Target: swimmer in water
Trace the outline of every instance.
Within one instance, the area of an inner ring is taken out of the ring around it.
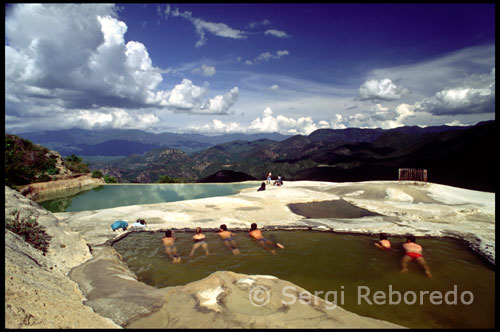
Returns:
[[[201,228],[197,226],[196,230],[196,234],[192,237],[194,244],[190,253],[189,256],[190,257],[194,254],[195,250],[201,246],[205,251],[206,255],[209,255],[208,246],[205,240],[205,236],[202,232]]]
[[[235,255],[239,254],[240,252],[233,237],[235,236],[235,234],[231,232],[227,231],[227,226],[223,223],[220,227],[218,235],[222,240],[225,246],[229,248],[233,253]]]
[[[249,232],[249,236],[254,239],[266,250],[272,253],[273,254],[275,254],[275,251],[267,246],[268,244],[279,248],[284,249],[284,246],[279,243],[271,241],[263,237],[261,231],[257,229],[257,224],[252,222],[251,227]]]
[[[173,231],[169,230],[168,229],[165,233],[165,237],[161,239],[165,247],[165,251],[167,255],[171,258],[172,258],[173,263],[180,263],[181,259],[181,257],[177,255],[177,249],[174,243],[175,243],[175,238],[173,235]]]
[[[403,248],[405,249],[405,254],[402,259],[401,262],[402,267],[401,272],[404,273],[408,271],[407,265],[410,261],[415,260],[420,266],[424,271],[427,277],[432,278],[432,275],[426,262],[422,254],[422,247],[414,242],[416,242],[415,238],[412,234],[407,237],[406,243],[403,244]]]
[[[380,240],[374,244],[376,246],[381,249],[385,250],[389,250],[391,248],[391,244],[387,239],[387,235],[384,233],[380,233]]]

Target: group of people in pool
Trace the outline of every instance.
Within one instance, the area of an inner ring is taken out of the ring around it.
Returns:
[[[422,246],[416,243],[416,237],[410,234],[402,246],[406,252],[401,261],[401,272],[404,273],[408,271],[408,264],[413,260],[423,269],[426,276],[432,278],[430,270],[422,254]],[[283,249],[283,245],[265,238],[257,227],[257,223],[252,223],[249,232],[249,236],[256,241],[266,250],[275,255],[275,250],[269,247],[277,247]],[[167,230],[162,241],[165,247],[166,254],[172,259],[174,263],[179,263],[182,259],[177,253],[177,249],[175,245],[175,237],[173,231]],[[235,234],[227,230],[227,226],[223,224],[220,226],[218,234],[226,247],[231,250],[234,255],[238,255],[240,252],[234,238]],[[196,232],[192,239],[194,243],[191,251],[189,257],[193,256],[194,252],[200,247],[205,251],[206,255],[209,255],[208,245],[205,236],[202,232],[201,228],[197,226]],[[380,233],[380,239],[374,245],[383,250],[392,250],[391,245],[385,233]],[[122,228],[124,232],[129,228],[128,223],[122,220],[118,220],[111,225],[113,231]],[[147,225],[144,219],[139,219],[129,227],[144,228]]]
[[[432,278],[432,275],[426,261],[423,257],[422,252],[422,246],[416,243],[416,238],[412,235],[408,235],[405,242],[402,246],[405,251],[405,254],[400,262],[402,267],[400,272],[405,273],[408,271],[408,265],[411,261],[415,261],[424,271],[425,275],[430,278]],[[392,250],[390,241],[387,239],[387,235],[381,232],[379,241],[374,245],[383,250]]]
[[[249,235],[252,239],[256,240],[263,248],[273,254],[275,254],[275,250],[269,247],[277,247],[281,249],[285,249],[283,245],[265,238],[257,227],[257,223],[252,223],[250,228]],[[181,258],[178,254],[175,244],[175,238],[173,230],[167,230],[162,240],[165,247],[165,253],[172,259],[173,263],[181,263]],[[227,225],[221,224],[219,230],[218,235],[226,247],[231,250],[234,255],[241,254],[234,238],[235,234],[227,230]],[[194,243],[190,253],[188,257],[193,256],[194,252],[200,247],[204,250],[206,255],[209,255],[208,245],[205,236],[202,232],[201,228],[197,226],[196,232],[192,239]]]

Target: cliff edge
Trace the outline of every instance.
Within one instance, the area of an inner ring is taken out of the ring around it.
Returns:
[[[12,189],[5,187],[5,204],[6,220],[12,211],[18,211],[23,217],[32,216],[36,218],[39,224],[44,226],[48,234],[52,236],[48,252],[45,256],[19,236],[6,229],[5,234],[5,328],[121,328],[110,319],[99,316],[89,307],[82,304],[85,299],[77,284],[67,277],[69,270],[92,257],[86,242],[76,233],[69,230],[65,225],[58,222],[57,218],[50,213]]]

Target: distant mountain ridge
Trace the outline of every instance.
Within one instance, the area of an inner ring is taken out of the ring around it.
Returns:
[[[257,179],[262,179],[269,170],[276,176],[280,174],[287,180],[314,180],[338,182],[376,180],[397,180],[397,168],[425,168],[429,170],[429,181],[480,190],[494,191],[494,166],[492,144],[495,140],[495,120],[467,127],[457,127],[441,126],[423,128],[417,127],[403,127],[389,130],[375,129],[345,129],[341,130],[323,129],[314,132],[307,136],[296,135],[281,141],[266,139],[250,141],[238,140],[215,145],[203,150],[188,154],[178,149],[160,148],[148,152],[143,155],[138,154],[114,161],[92,165],[91,168],[97,168],[126,182],[155,182],[162,174],[175,178],[183,178],[187,181],[202,181],[212,179],[222,171],[231,172],[233,180],[239,174],[243,173]]]
[[[68,129],[64,130],[22,133],[16,134],[19,136],[57,151],[64,156],[74,154],[82,156],[128,156],[134,154],[142,154],[152,149],[162,147],[178,149],[188,153],[202,150],[215,145],[237,140],[245,140],[252,141],[262,139],[269,139],[280,141],[290,137],[276,133],[248,134],[231,134],[215,136],[208,136],[197,134],[179,134],[166,132],[157,134],[133,129],[113,129],[99,130]]]

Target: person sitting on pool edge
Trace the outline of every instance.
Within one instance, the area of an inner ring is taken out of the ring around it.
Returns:
[[[432,275],[426,262],[422,254],[422,247],[416,243],[415,235],[408,235],[406,241],[407,242],[402,245],[405,250],[405,254],[402,259],[401,262],[402,267],[401,272],[404,273],[408,271],[408,263],[413,260],[417,262],[424,271],[427,277],[432,278]]]
[[[279,248],[284,249],[284,246],[279,243],[276,243],[265,238],[263,236],[260,230],[257,229],[257,224],[252,222],[251,227],[249,232],[249,236],[254,239],[257,240],[262,247],[273,254],[275,254],[275,251],[271,249],[267,246],[267,244],[278,247]]]
[[[133,225],[132,223],[131,227],[143,228],[146,227],[146,223],[147,224],[145,220],[143,219],[137,219],[137,220]]]
[[[261,185],[257,191],[265,191],[266,189],[266,183],[264,182],[262,182]]]
[[[209,255],[208,246],[205,240],[205,236],[202,232],[201,228],[197,226],[196,230],[196,234],[192,237],[194,244],[190,253],[189,256],[190,257],[194,254],[195,250],[201,246],[205,251],[206,255]]]
[[[376,246],[381,249],[385,250],[389,250],[391,248],[391,244],[387,239],[387,235],[384,233],[380,233],[380,240],[374,244]]]
[[[227,231],[227,226],[223,223],[220,227],[218,235],[222,240],[225,246],[229,248],[233,253],[235,255],[239,254],[240,252],[233,237],[235,236],[235,234],[231,232]]]
[[[127,222],[122,220],[118,220],[111,224],[111,229],[112,229],[114,233],[116,230],[121,228],[124,231],[126,231],[129,226]]]
[[[169,230],[168,229],[165,233],[165,237],[161,239],[165,247],[165,253],[171,258],[172,258],[173,263],[180,263],[181,259],[181,257],[177,255],[177,249],[175,245],[174,246],[175,241],[175,237],[173,235],[173,231]]]

